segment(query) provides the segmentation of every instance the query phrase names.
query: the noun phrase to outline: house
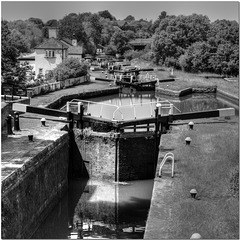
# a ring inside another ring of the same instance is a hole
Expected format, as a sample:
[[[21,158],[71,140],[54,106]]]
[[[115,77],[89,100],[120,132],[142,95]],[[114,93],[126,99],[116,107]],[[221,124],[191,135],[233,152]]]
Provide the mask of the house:
[[[99,55],[103,54],[104,52],[104,46],[103,46],[99,44],[97,44],[96,47],[96,54]]]
[[[142,39],[143,38],[140,38],[133,40],[128,43],[133,46],[134,50],[143,50],[147,45],[151,45],[151,44],[153,40],[152,38]]]
[[[63,60],[67,58],[76,58],[80,60],[78,61],[82,61],[83,48],[81,43],[79,46],[76,40],[74,34],[72,40],[68,39],[69,38],[58,39],[58,29],[55,27],[49,27],[49,38],[39,45],[35,47],[34,57],[35,59],[32,58],[32,62],[30,63],[34,65],[35,73],[35,77],[37,77],[40,73],[40,75],[44,75],[49,72],[48,71],[52,70],[57,67],[58,64],[62,63]],[[29,60],[30,55],[24,57]],[[25,61],[22,58],[18,60],[21,61]]]
[[[105,52],[104,50],[104,46],[103,46],[99,44],[97,44],[96,47],[96,58],[97,62],[101,63],[105,62],[108,57]]]

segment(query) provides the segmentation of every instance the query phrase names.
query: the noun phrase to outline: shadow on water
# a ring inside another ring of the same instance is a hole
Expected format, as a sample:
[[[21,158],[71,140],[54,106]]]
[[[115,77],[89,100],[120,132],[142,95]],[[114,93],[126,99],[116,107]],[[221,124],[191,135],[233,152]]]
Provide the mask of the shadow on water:
[[[153,184],[153,180],[136,181],[128,182],[123,185],[110,182],[100,181],[96,180],[79,179],[70,181],[68,192],[42,225],[32,238],[53,239],[66,239],[69,235],[77,233],[78,238],[120,238],[139,239],[143,238],[152,191]]]

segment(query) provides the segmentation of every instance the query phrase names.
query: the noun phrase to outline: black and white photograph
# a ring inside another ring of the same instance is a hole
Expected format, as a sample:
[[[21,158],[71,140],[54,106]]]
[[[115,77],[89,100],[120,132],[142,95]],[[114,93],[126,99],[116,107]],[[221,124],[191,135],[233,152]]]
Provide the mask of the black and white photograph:
[[[1,239],[239,239],[239,15],[240,5],[237,1],[14,1],[1,1]]]

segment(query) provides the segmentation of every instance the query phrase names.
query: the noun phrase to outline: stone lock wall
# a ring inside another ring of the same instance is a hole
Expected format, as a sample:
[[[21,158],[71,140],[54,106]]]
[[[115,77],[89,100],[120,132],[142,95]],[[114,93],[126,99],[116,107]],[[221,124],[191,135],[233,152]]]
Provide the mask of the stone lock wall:
[[[154,135],[146,137],[142,135],[136,135],[131,137],[125,138],[124,137],[120,139],[119,150],[119,180],[122,181],[142,179],[149,179],[154,177],[155,170],[156,152],[156,140]]]
[[[77,150],[71,159],[72,161],[71,165],[76,166],[72,168],[82,170],[75,174],[81,176],[85,174],[92,179],[105,179],[113,181],[124,181],[142,179],[149,179],[154,177],[156,161],[156,141],[154,134],[149,134],[146,138],[146,134],[137,134],[125,136],[120,134],[119,138],[112,132],[108,133],[98,132],[94,132],[88,129],[83,135],[80,129],[74,129],[74,133],[75,147]]]
[[[112,133],[106,133],[94,132],[88,129],[85,129],[82,134],[82,131],[78,129],[74,129],[75,145],[74,145],[76,149],[74,150],[75,154],[71,158],[72,161],[73,171],[76,171],[76,168],[79,169],[78,175],[81,176],[86,176],[86,175],[92,179],[98,179],[115,180],[115,168],[116,146],[116,141]]]
[[[31,236],[62,196],[63,192],[67,189],[68,181],[69,140],[68,133],[64,132],[57,140],[50,142],[46,147],[46,143],[41,143],[34,149],[24,154],[23,158],[28,159],[23,166],[23,167],[15,171],[2,181],[2,224],[1,226],[2,238],[30,238]]]

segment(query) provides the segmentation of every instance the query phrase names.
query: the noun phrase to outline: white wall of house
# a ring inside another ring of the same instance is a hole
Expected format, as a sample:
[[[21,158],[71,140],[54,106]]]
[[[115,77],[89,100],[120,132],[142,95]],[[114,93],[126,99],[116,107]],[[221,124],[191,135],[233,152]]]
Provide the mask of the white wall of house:
[[[46,57],[46,50],[44,49],[36,49],[35,62],[35,77],[36,75],[36,78],[41,71],[44,76],[46,73],[46,71],[52,70],[57,67],[56,66],[62,62],[62,51],[63,50],[59,49],[54,50],[54,57]],[[65,49],[64,51],[64,57],[66,56]]]

